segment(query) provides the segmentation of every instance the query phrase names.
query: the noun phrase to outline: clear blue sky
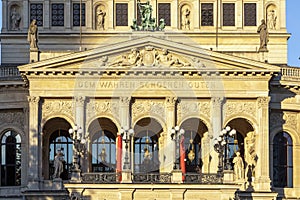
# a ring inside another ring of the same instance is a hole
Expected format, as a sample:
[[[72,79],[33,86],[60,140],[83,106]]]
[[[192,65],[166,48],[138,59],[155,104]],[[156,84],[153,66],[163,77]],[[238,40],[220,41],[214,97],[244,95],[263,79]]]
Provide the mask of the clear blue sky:
[[[288,64],[291,66],[296,66],[300,67],[300,59],[299,61],[300,53],[300,13],[299,9],[300,7],[300,0],[286,0],[287,2],[287,28],[288,32],[292,34],[289,40],[288,41]]]
[[[287,13],[286,11],[287,17],[287,29],[288,33],[291,33],[291,37],[288,41],[288,64],[291,66],[296,66],[300,67],[300,59],[299,61],[300,53],[300,10],[299,12],[300,4],[300,0],[286,0],[287,4]],[[1,15],[0,16],[2,16],[2,6],[0,3],[0,11]],[[0,20],[0,27],[2,27],[2,20]]]

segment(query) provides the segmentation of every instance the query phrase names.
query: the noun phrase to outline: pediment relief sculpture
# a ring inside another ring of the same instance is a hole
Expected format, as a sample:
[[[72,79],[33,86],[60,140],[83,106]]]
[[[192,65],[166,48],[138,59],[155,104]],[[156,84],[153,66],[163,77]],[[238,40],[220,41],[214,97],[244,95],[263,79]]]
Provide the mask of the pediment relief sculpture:
[[[109,64],[109,66],[116,67],[122,67],[126,66],[135,67],[145,66],[160,67],[178,67],[191,66],[191,63],[186,59],[182,57],[181,56],[168,51],[167,49],[157,49],[153,47],[149,46],[139,50],[136,48],[134,48],[128,53],[123,54],[114,58]]]

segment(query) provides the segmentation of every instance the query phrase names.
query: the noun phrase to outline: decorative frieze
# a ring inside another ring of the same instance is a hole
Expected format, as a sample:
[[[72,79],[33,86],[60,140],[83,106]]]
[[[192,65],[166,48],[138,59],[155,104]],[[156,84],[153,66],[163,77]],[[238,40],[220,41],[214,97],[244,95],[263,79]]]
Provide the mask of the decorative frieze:
[[[270,97],[259,97],[257,98],[258,108],[268,107],[270,99]]]
[[[133,103],[132,108],[132,115],[135,120],[138,116],[145,115],[153,115],[158,116],[162,118],[165,118],[165,109],[164,105],[163,100],[137,100]]]
[[[74,116],[74,104],[72,100],[51,100],[45,99],[45,100],[42,105],[42,117],[45,118],[52,115],[59,115],[61,114],[69,116]]]
[[[4,112],[0,112],[0,124],[17,124],[21,127],[24,127],[24,119],[25,117],[24,112],[8,111],[2,111]]]
[[[201,102],[193,101],[180,101],[180,103],[178,105],[178,113],[181,118],[184,118],[189,115],[196,115],[194,114],[200,115],[200,114],[205,116],[209,118],[210,116],[210,103],[207,101],[199,101]]]
[[[117,120],[119,117],[119,109],[117,101],[115,100],[109,99],[111,100],[104,100],[90,99],[89,103],[87,105],[87,115],[88,119],[89,119],[95,116],[102,115],[107,115],[114,116]]]
[[[271,130],[276,127],[282,127],[284,125],[289,127],[295,130],[297,130],[297,113],[291,112],[271,112],[270,115],[270,128]]]
[[[225,110],[225,116],[227,119],[230,115],[231,116],[238,114],[245,114],[253,116],[256,116],[256,103],[254,102],[249,101],[241,102],[236,102],[230,101],[226,103]]]

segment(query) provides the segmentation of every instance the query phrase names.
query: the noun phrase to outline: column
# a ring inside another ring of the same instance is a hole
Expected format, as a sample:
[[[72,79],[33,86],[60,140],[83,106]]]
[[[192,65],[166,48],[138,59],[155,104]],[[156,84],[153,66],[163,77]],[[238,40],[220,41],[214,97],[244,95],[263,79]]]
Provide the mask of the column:
[[[39,151],[40,146],[39,127],[40,122],[39,117],[39,102],[40,98],[36,96],[28,96],[29,108],[29,130],[28,143],[29,141],[28,150],[28,173],[28,188],[31,189],[39,189],[39,185],[40,177],[39,178],[40,171],[39,166],[41,166],[41,163],[39,163],[39,156],[40,158]]]
[[[128,148],[126,151],[126,145],[124,144],[122,144],[122,151],[120,152],[122,156],[121,159],[122,163],[121,164],[121,168],[123,168],[122,173],[122,182],[125,183],[131,183],[131,173],[133,169],[133,151],[132,151],[131,155],[129,151],[130,147],[130,144],[132,144],[132,141],[129,141]],[[127,129],[132,128],[130,122],[130,112],[129,107],[131,99],[131,97],[120,97],[119,102],[119,113],[120,123],[123,129]],[[124,169],[124,165],[126,153],[128,153],[130,165],[130,169]],[[122,137],[118,137],[121,139],[122,139]]]
[[[212,136],[213,136],[212,140],[213,140],[218,137],[221,130],[222,130],[223,120],[222,116],[223,112],[222,111],[224,99],[223,97],[213,97],[211,100],[211,116],[212,132]],[[210,144],[210,156],[211,158],[209,163],[208,164],[209,169],[208,167],[209,172],[214,173],[216,173],[218,169],[218,153],[214,150],[213,141],[211,141]]]
[[[162,160],[161,162],[162,168],[162,172],[170,172],[173,170],[175,159],[175,150],[174,141],[172,141],[170,133],[172,128],[175,127],[175,120],[176,122],[175,113],[175,107],[177,99],[176,97],[166,97],[165,103],[166,109],[166,135],[164,144],[165,144],[163,148],[160,148],[161,153],[165,154],[164,164]]]
[[[74,96],[75,102],[75,124],[77,124],[78,128],[81,127],[83,132],[82,138],[85,138],[86,136],[86,130],[85,125],[86,127],[85,120],[85,114],[84,109],[86,97],[84,96],[76,96],[75,98]],[[88,163],[86,159],[85,154],[83,154],[81,160],[81,166],[82,172],[87,172],[87,163]]]
[[[254,170],[255,170],[255,175],[254,186],[256,191],[270,191],[269,165],[269,105],[270,97],[258,97],[257,102],[257,111],[258,131],[256,137],[256,150],[258,158],[257,163]]]

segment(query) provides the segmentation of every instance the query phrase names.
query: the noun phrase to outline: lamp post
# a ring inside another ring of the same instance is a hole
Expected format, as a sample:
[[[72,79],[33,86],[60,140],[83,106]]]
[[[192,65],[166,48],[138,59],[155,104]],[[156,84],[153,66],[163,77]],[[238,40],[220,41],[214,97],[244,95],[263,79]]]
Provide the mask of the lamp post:
[[[175,127],[171,129],[171,138],[174,142],[175,152],[175,156],[174,165],[173,169],[176,170],[176,169],[180,169],[179,162],[179,142],[182,136],[185,132],[184,129],[180,128],[179,126],[175,126]]]
[[[86,148],[85,145],[86,141],[84,137],[82,128],[75,125],[74,127],[69,129],[69,133],[71,137],[73,140],[74,147],[73,150],[73,161],[72,174],[71,181],[80,181],[81,166],[80,162],[81,154],[85,152]]]
[[[218,167],[218,174],[221,174],[223,170],[223,158],[225,155],[224,164],[224,169],[227,170],[231,170],[232,168],[232,167],[229,160],[229,139],[234,137],[236,134],[236,130],[234,129],[230,129],[232,128],[228,126],[222,130],[217,138],[215,138],[214,143],[214,147],[215,151],[219,154],[218,156],[219,160]]]
[[[123,168],[124,170],[128,170],[130,169],[129,154],[129,149],[128,151],[129,145],[128,145],[130,142],[131,138],[134,134],[134,130],[125,126],[126,127],[121,128],[120,132],[123,140],[125,143],[125,155]]]

